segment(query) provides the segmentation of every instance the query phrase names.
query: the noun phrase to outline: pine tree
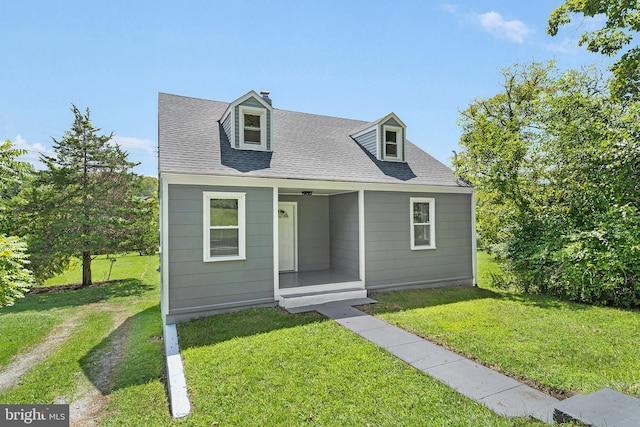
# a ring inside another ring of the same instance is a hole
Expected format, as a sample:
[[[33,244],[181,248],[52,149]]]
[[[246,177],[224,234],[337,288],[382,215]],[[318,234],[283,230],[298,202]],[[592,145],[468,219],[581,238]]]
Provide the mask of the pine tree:
[[[126,242],[130,241],[136,217],[135,213],[139,204],[134,193],[134,186],[138,177],[131,170],[136,164],[127,160],[128,154],[112,141],[113,135],[99,135],[100,130],[91,124],[89,108],[84,114],[73,104],[71,109],[75,117],[71,129],[66,132],[60,140],[53,139],[53,156],[42,155],[40,160],[47,168],[40,172],[35,184],[27,196],[28,210],[31,214],[30,243],[36,274],[41,279],[64,268],[73,256],[82,259],[83,287],[92,284],[91,261],[95,255],[119,253],[127,250]]]

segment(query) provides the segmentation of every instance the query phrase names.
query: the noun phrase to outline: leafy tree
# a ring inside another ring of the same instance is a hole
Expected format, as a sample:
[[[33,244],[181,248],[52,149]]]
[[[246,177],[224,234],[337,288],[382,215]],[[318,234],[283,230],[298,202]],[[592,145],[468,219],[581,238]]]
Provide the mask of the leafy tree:
[[[0,307],[14,304],[15,299],[23,297],[25,292],[33,285],[34,281],[31,271],[27,268],[28,262],[28,257],[26,243],[16,236],[7,236],[0,234]]]
[[[26,243],[16,236],[7,236],[4,232],[4,228],[7,228],[7,224],[0,224],[3,230],[0,234],[0,306],[12,305],[15,299],[23,297],[25,293],[34,282],[31,272],[25,267],[29,264]],[[8,200],[7,190],[12,186],[20,185],[21,179],[25,178],[31,171],[30,166],[26,163],[18,161],[17,157],[26,153],[26,151],[13,148],[11,141],[7,140],[0,144],[0,188],[1,192],[0,199],[0,211],[2,218],[7,218],[6,200]]]
[[[640,111],[638,103],[619,103],[607,92],[608,82],[596,69],[562,72],[549,65],[532,64],[504,71],[505,81],[501,93],[489,99],[477,100],[461,114],[460,123],[463,129],[456,165],[459,174],[476,185],[478,193],[478,229],[489,248],[504,260],[502,281],[519,286],[526,291],[548,292],[585,302],[623,306],[640,306],[640,219],[637,196],[640,192],[637,176],[640,172],[640,133],[637,127]]]
[[[157,197],[158,189],[158,180],[156,177],[148,176],[141,176],[138,181],[137,186],[137,195],[144,198],[150,198]]]
[[[144,176],[138,180],[135,191],[137,195],[137,207],[133,227],[135,232],[131,233],[131,238],[129,242],[131,249],[140,253],[140,255],[151,255],[157,252],[159,245],[159,212],[158,189],[158,181],[156,177]]]
[[[637,0],[568,0],[552,12],[548,21],[547,32],[554,37],[558,33],[559,27],[570,23],[577,14],[589,17],[600,15],[606,16],[606,21],[602,28],[592,31],[584,31],[579,41],[579,45],[586,45],[589,51],[601,53],[608,56],[613,56],[624,51],[620,58],[615,62],[612,68],[615,77],[612,83],[612,90],[619,98],[636,97],[640,94],[640,47],[634,45],[625,51],[623,50],[632,43],[634,35],[640,31],[639,4]]]
[[[19,184],[25,177],[31,173],[31,166],[25,162],[18,161],[17,157],[28,153],[25,150],[13,148],[12,142],[8,139],[1,143],[0,144],[0,180],[3,190],[7,185],[14,184]]]
[[[75,119],[71,127],[60,140],[53,139],[54,156],[41,155],[41,160],[47,168],[39,173],[33,187],[24,193],[23,223],[27,225],[35,272],[40,280],[62,271],[73,257],[81,258],[83,267],[83,286],[92,284],[91,261],[95,255],[116,253],[131,249],[126,246],[134,229],[137,205],[135,193],[135,184],[138,177],[130,171],[137,164],[127,161],[127,153],[112,141],[112,135],[99,135],[100,130],[91,124],[89,108],[84,114],[73,104],[71,109]]]

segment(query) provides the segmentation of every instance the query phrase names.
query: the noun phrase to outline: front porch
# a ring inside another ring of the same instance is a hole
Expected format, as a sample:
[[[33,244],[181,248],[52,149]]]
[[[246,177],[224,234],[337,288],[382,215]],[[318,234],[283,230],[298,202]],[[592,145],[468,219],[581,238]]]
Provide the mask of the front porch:
[[[361,203],[364,193],[356,191],[339,191],[322,189],[278,188],[277,205],[276,243],[277,273],[275,277],[275,296],[280,306],[290,309],[336,301],[366,298],[366,292],[364,284],[364,269],[362,249],[364,245]]]

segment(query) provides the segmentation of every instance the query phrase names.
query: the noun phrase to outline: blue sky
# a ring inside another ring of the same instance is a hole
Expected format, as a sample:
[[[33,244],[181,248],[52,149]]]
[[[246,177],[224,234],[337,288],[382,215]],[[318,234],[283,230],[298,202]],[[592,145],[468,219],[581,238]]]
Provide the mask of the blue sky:
[[[595,23],[587,21],[563,30],[556,38],[545,34],[546,19],[563,0],[523,1],[336,1],[251,1],[131,1],[15,1],[4,1],[0,15],[2,64],[0,74],[0,140],[11,139],[17,146],[31,150],[26,159],[37,163],[38,152],[51,153],[51,137],[59,139],[72,123],[71,102],[83,110],[89,106],[93,122],[105,134],[114,133],[116,141],[129,152],[130,160],[143,163],[134,170],[144,175],[157,175],[157,94],[163,92],[230,102],[250,90],[269,90],[275,108],[371,121],[393,111],[406,123],[408,138],[447,165],[461,135],[455,120],[474,98],[491,96],[498,92],[502,69],[517,63],[555,59],[563,69],[596,62],[607,64],[604,59],[576,45],[582,31]]]

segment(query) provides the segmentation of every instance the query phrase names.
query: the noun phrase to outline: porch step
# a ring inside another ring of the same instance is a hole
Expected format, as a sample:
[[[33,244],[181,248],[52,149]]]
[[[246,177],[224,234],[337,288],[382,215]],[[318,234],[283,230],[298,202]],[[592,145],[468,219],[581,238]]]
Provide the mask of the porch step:
[[[571,422],[578,421],[588,426],[599,427],[635,427],[640,426],[640,399],[620,393],[608,388],[604,388],[588,395],[577,395],[562,401],[555,405],[554,418],[555,422]]]
[[[361,299],[368,297],[366,289],[356,288],[347,288],[349,289],[344,289],[329,291],[324,291],[309,293],[301,293],[285,295],[281,295],[279,305],[286,309],[290,309],[316,305],[322,304],[330,302]]]

